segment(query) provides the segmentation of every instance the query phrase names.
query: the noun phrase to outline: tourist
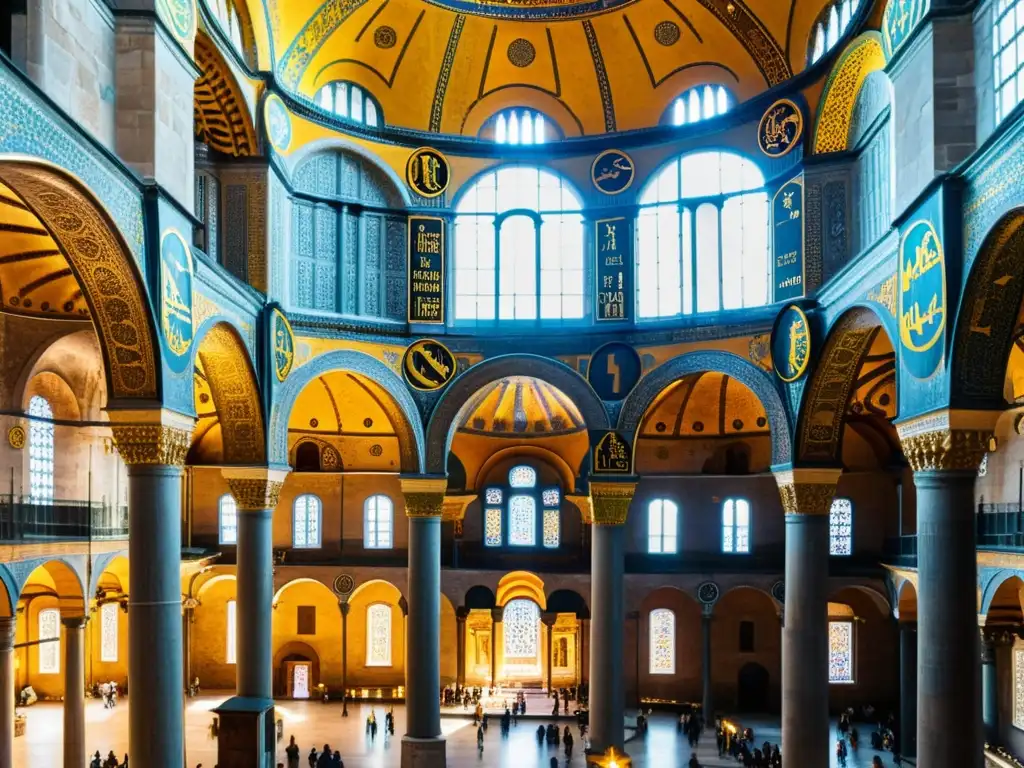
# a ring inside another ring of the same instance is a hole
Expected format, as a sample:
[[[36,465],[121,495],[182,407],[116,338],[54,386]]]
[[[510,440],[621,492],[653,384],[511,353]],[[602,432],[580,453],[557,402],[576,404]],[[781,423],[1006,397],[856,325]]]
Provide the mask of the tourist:
[[[101,753],[97,750],[94,755],[92,760],[90,763],[90,768],[103,768],[102,764]]]
[[[103,768],[119,768],[119,762],[113,750],[110,750],[106,759],[103,764]]]
[[[691,756],[688,763],[688,768],[702,768],[702,767],[695,753],[691,753]]]
[[[291,734],[289,744],[286,749],[287,768],[299,768],[299,764],[300,750],[295,741],[295,736]]]
[[[128,753],[125,753],[124,760],[122,764],[121,768],[128,768]]]
[[[343,762],[339,751],[335,750],[332,759],[331,764],[331,768],[343,768]]]
[[[840,766],[845,766],[848,753],[845,740],[841,738],[836,742],[836,755]]]
[[[542,745],[545,740],[545,729],[543,725],[538,725],[537,732],[537,739],[538,745]]]
[[[481,724],[477,729],[477,741],[478,753],[482,755],[484,747],[484,730]]]
[[[550,768],[558,768],[558,761],[557,756],[552,756],[550,759],[549,764]]]
[[[883,768],[883,764],[881,758],[877,755],[875,755],[872,760],[871,768]]]
[[[569,727],[565,725],[563,735],[563,743],[565,755],[567,760],[571,759],[574,741]]]
[[[317,752],[315,747],[316,746],[312,747],[308,757],[308,764],[309,768],[316,768],[317,764]]]
[[[316,768],[331,768],[331,761],[332,753],[329,744],[324,744],[323,750],[316,763]]]

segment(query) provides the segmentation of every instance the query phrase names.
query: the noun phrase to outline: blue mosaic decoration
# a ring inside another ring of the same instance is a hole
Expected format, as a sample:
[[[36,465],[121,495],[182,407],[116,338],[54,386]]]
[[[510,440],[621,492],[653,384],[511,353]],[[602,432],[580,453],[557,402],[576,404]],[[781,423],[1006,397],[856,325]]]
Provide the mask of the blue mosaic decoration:
[[[272,330],[275,376],[279,382],[284,382],[293,367],[295,345],[294,334],[287,318],[280,309],[275,308],[272,313]]]
[[[270,94],[267,98],[264,105],[264,116],[268,138],[276,151],[285,152],[289,147],[292,135],[290,117],[288,110],[281,99],[275,94]]]
[[[610,342],[600,347],[592,356],[588,368],[588,381],[602,400],[617,401],[624,399],[637,384],[642,374],[642,368],[639,356],[633,347],[621,342]]]
[[[893,55],[911,35],[929,9],[930,0],[889,0],[883,14],[881,26],[883,49],[887,60],[891,59]]]
[[[193,267],[190,247],[180,232],[174,229],[166,229],[161,239],[161,325],[166,349],[168,350],[167,363],[172,370],[179,373],[186,369],[191,358],[188,353],[193,340]]]
[[[803,118],[799,107],[790,99],[780,99],[770,106],[761,119],[757,133],[758,146],[764,154],[774,158],[785,156],[799,144],[803,133]]]
[[[773,366],[778,376],[787,383],[794,382],[805,374],[811,358],[811,346],[810,329],[807,317],[799,307],[790,304],[780,312],[773,329],[771,344]]]
[[[197,22],[197,18],[194,0],[158,0],[156,8],[159,17],[170,29],[179,43],[185,44],[191,42],[195,35]]]
[[[364,5],[367,0],[326,0],[310,17],[308,21],[282,56],[278,66],[279,76],[284,86],[290,89],[296,89],[310,62],[323,45],[352,13]]]
[[[927,379],[937,370],[944,354],[947,320],[946,271],[944,247],[940,231],[942,210],[939,194],[933,194],[900,229],[898,296],[898,322],[902,361],[908,372],[917,379]]]
[[[592,164],[591,172],[592,182],[597,189],[606,195],[617,195],[628,189],[635,178],[635,165],[631,158],[625,152],[615,149],[609,149],[599,154]]]

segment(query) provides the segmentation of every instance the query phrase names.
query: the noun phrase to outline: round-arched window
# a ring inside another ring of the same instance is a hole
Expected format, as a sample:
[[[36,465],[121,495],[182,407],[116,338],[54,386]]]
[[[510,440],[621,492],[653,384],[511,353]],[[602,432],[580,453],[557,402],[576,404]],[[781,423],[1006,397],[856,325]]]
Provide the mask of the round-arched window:
[[[341,118],[372,127],[376,127],[384,122],[379,104],[368,92],[357,84],[345,81],[333,81],[322,86],[317,93],[315,101],[319,106]]]

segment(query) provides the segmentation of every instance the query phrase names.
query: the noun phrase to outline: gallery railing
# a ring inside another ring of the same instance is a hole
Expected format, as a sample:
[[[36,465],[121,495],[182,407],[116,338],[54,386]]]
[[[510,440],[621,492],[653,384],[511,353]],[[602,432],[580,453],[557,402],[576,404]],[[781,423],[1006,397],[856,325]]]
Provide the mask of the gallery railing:
[[[45,502],[31,497],[3,494],[0,498],[0,541],[17,541],[73,539],[77,540],[126,538],[128,534],[128,507],[123,506],[76,500],[54,500]]]
[[[1019,503],[980,503],[978,507],[978,513],[976,517],[978,546],[984,548],[1011,548],[1024,547],[1024,517]]]

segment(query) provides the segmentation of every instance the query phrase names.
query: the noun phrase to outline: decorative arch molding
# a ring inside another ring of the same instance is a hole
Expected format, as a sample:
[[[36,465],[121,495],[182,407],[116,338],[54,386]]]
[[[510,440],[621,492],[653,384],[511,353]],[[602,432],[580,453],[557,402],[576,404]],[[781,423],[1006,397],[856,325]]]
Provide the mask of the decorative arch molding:
[[[342,370],[369,378],[382,387],[391,397],[382,403],[398,437],[402,472],[422,473],[425,441],[423,427],[415,402],[404,383],[392,369],[384,363],[364,353],[350,350],[336,350],[321,355],[294,370],[277,392],[276,401],[271,412],[269,438],[271,464],[285,465],[288,460],[287,439],[290,414],[298,397],[306,386],[319,376],[332,371]],[[445,474],[443,461],[436,474]]]
[[[681,378],[695,373],[716,372],[727,375],[750,389],[760,401],[767,415],[772,446],[772,465],[784,465],[791,461],[791,444],[790,427],[782,397],[770,375],[754,364],[732,353],[720,351],[703,350],[683,354],[669,360],[643,377],[637,386],[625,400],[618,421],[618,431],[635,441],[645,414],[663,390]]]
[[[496,592],[496,605],[502,608],[511,601],[518,599],[525,599],[536,603],[542,612],[546,610],[547,603],[543,579],[533,573],[526,571],[514,571],[505,575],[499,580]]]
[[[476,364],[457,376],[437,402],[429,418],[425,444],[431,447],[426,460],[428,474],[444,474],[448,455],[462,410],[473,401],[474,396],[482,387],[506,377],[515,376],[527,376],[541,380],[556,388],[575,404],[583,418],[588,430],[610,429],[609,417],[602,401],[584,377],[564,363],[557,360],[529,354],[509,354],[488,359]]]
[[[4,578],[4,584],[8,587],[12,603],[17,603],[32,573],[40,567],[44,568],[53,581],[62,609],[85,612],[86,555],[71,555],[69,556],[43,557],[9,563],[5,569],[13,579],[11,585]]]
[[[540,446],[524,445],[518,445],[496,451],[481,466],[474,481],[472,488],[468,489],[478,491],[484,486],[483,482],[496,465],[502,461],[513,458],[534,459],[546,464],[557,471],[562,485],[563,494],[571,494],[575,489],[575,480],[572,469],[560,455],[549,449]]]
[[[1007,365],[1017,329],[1017,320],[1024,296],[1024,208],[1017,208],[1003,215],[987,234],[972,265],[956,321],[950,366],[950,406],[957,407],[1004,409],[1006,405],[1003,391]]]
[[[238,83],[224,60],[211,41],[204,34],[197,34],[195,42],[195,61],[202,73],[194,85],[194,128],[196,136],[221,153],[238,157],[258,155],[258,143],[252,117]]]
[[[14,191],[45,227],[65,257],[85,296],[100,341],[108,390],[108,401],[145,399],[151,402],[159,399],[159,352],[155,320],[137,264],[123,236],[108,213],[83,183],[69,173],[47,162],[22,156],[1,156],[0,161],[0,180]]]
[[[89,582],[87,594],[91,598],[95,595],[97,586],[101,577],[113,561],[120,557],[128,558],[128,549],[104,553],[94,556],[92,561],[90,582]]]
[[[860,593],[866,596],[880,612],[883,617],[888,616],[893,612],[893,606],[891,602],[891,597],[884,589],[880,589],[871,584],[845,584],[831,591],[828,600],[834,602],[841,602],[838,595],[845,590],[852,590]]]
[[[1024,571],[1013,569],[993,569],[985,568],[980,571],[979,608],[979,614],[987,616],[993,600],[1002,584],[1012,578],[1024,579]]]
[[[299,577],[288,581],[283,584],[275,591],[272,601],[272,606],[276,607],[281,597],[288,589],[305,584],[310,584],[325,589],[333,598],[337,597],[330,586],[317,578],[307,577]]]
[[[288,170],[288,182],[294,186],[296,172],[308,160],[317,155],[332,152],[350,153],[364,160],[390,181],[395,194],[400,197],[402,205],[409,206],[412,202],[408,186],[397,172],[372,151],[350,139],[339,136],[333,136],[307,143],[290,155],[281,156]]]
[[[867,76],[873,72],[884,68],[886,61],[880,34],[875,31],[868,31],[853,39],[847,46],[839,58],[827,80],[818,106],[813,145],[814,155],[848,150],[851,126],[858,95]]]
[[[201,601],[202,595],[207,589],[212,587],[218,583],[228,581],[237,582],[237,576],[233,573],[217,573],[202,581],[196,589],[195,594],[196,598]],[[234,597],[229,599],[235,599]],[[236,592],[237,594],[237,585]]]

